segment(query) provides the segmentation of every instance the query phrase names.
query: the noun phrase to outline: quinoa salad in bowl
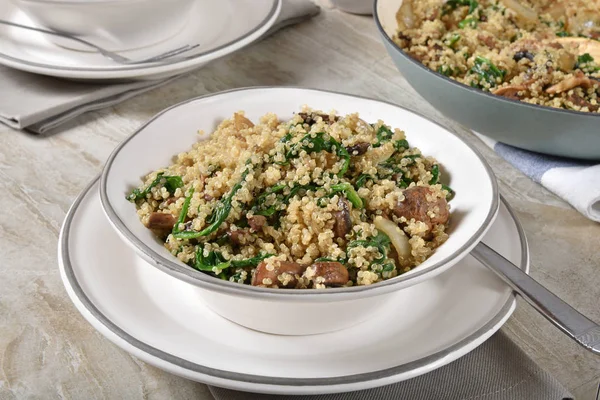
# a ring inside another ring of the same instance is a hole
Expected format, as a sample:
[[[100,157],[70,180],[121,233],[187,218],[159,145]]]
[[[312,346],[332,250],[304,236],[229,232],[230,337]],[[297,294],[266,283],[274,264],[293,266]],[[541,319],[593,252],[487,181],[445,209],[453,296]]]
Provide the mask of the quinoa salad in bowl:
[[[395,15],[398,25],[393,41],[411,57],[432,70],[458,82],[510,99],[543,106],[590,113],[600,113],[600,1],[535,0],[404,0]]]
[[[403,131],[386,125],[384,121],[363,121],[357,113],[340,115],[313,110],[305,107],[290,120],[282,121],[271,112],[252,122],[241,111],[221,122],[209,138],[195,143],[189,151],[178,154],[172,165],[149,173],[140,186],[127,194],[127,199],[135,205],[140,221],[157,236],[172,255],[190,267],[222,280],[270,288],[319,288],[370,285],[406,273],[426,260],[448,237],[446,231],[450,221],[449,202],[454,194],[451,188],[440,183],[443,167],[408,142]]]

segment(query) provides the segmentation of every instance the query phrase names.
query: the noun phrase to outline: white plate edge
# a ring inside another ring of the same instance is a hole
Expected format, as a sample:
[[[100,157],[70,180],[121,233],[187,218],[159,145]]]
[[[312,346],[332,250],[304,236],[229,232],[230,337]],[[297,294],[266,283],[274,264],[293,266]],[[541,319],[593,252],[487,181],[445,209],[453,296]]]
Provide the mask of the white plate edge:
[[[275,23],[280,14],[282,7],[282,0],[273,0],[273,6],[263,21],[240,38],[203,53],[196,55],[191,58],[171,64],[162,64],[141,68],[133,67],[129,69],[104,69],[100,68],[84,69],[75,69],[68,67],[54,67],[17,59],[11,56],[0,53],[0,65],[31,73],[62,78],[81,80],[90,80],[94,81],[128,79],[129,80],[147,80],[159,75],[164,78],[193,70],[196,66],[200,67],[210,62],[236,52],[260,39]]]
[[[221,371],[199,365],[171,356],[140,341],[129,335],[114,324],[95,307],[79,286],[79,295],[71,283],[77,284],[74,274],[68,275],[66,269],[69,261],[64,259],[68,249],[66,245],[70,223],[80,204],[100,178],[97,176],[79,195],[69,210],[60,232],[58,246],[58,255],[60,274],[68,294],[78,310],[89,323],[115,345],[148,363],[173,374],[211,385],[237,390],[277,394],[313,394],[336,393],[377,387],[405,380],[426,373],[443,366],[470,352],[484,342],[503,325],[512,314],[516,306],[515,294],[511,295],[499,312],[481,328],[466,338],[444,350],[419,360],[385,370],[334,378],[318,378],[325,383],[310,384],[311,379],[302,379],[267,377]],[[500,196],[519,232],[522,246],[522,268],[528,273],[530,258],[528,244],[522,227],[510,205]],[[198,368],[221,372],[222,377],[199,372]],[[181,362],[182,366],[153,354],[153,352],[167,356]],[[358,381],[351,381],[365,376],[374,377]],[[381,377],[373,376],[382,373],[387,375]],[[341,379],[349,382],[335,382]]]

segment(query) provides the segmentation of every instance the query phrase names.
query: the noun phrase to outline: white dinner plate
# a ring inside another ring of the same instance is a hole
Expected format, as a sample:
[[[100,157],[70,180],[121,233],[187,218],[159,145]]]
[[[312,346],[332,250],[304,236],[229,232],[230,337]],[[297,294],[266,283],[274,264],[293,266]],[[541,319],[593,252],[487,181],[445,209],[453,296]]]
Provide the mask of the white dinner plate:
[[[281,0],[208,0],[194,4],[187,23],[180,33],[152,46],[119,53],[131,59],[141,59],[162,53],[187,44],[191,45],[200,44],[197,48],[168,62],[162,63],[131,65],[121,65],[95,53],[74,50],[57,45],[45,34],[10,26],[0,25],[0,64],[28,72],[65,78],[83,80],[159,79],[183,73],[201,67],[207,63],[236,51],[260,38],[275,22],[281,10]],[[0,19],[35,26],[28,16],[7,0],[0,0]]]
[[[316,394],[353,391],[389,384],[423,374],[447,364],[474,349],[500,328],[514,310],[515,298],[509,287],[471,256],[464,258],[453,268],[429,280],[398,292],[392,307],[388,307],[366,322],[345,330],[321,335],[297,336],[279,336],[257,332],[232,323],[209,310],[199,299],[201,289],[174,278],[147,264],[112,229],[103,212],[96,179],[76,200],[68,213],[61,231],[58,250],[61,275],[70,298],[85,318],[101,333],[118,346],[146,362],[171,373],[207,384],[246,391],[285,394]],[[503,202],[496,220],[484,238],[486,243],[527,272],[529,262],[528,250],[524,233],[507,204]]]

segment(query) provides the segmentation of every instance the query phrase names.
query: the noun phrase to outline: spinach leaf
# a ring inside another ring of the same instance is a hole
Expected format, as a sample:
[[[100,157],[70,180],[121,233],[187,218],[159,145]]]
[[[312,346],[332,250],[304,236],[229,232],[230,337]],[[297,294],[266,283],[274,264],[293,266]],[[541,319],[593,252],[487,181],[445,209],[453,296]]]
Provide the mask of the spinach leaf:
[[[578,56],[577,60],[577,64],[583,64],[594,61],[594,59],[589,53],[585,53],[582,55]]]
[[[377,141],[373,146],[374,148],[379,147],[384,143],[390,141],[393,136],[393,132],[388,128],[384,125],[381,125],[378,129],[376,133]]]
[[[182,206],[182,209],[176,222],[173,228],[172,233],[174,236],[181,232],[179,229],[179,225],[183,223],[184,222],[187,215],[192,196],[194,192],[194,188],[192,187],[191,187],[187,196],[186,197]]]
[[[442,15],[446,15],[460,6],[468,6],[469,8],[468,13],[471,14],[476,10],[478,6],[478,2],[475,0],[449,0],[445,2],[442,8]]]
[[[374,179],[371,175],[362,173],[364,174],[359,175],[355,182],[355,187],[358,189],[365,186],[368,180],[374,180]]]
[[[593,73],[597,71],[600,71],[600,67],[596,66],[595,65],[595,61],[593,57],[588,53],[584,53],[583,55],[578,56],[577,61],[575,68],[580,68],[585,72],[589,73]]]
[[[287,161],[292,158],[297,157],[300,151],[303,150],[309,153],[325,151],[331,153],[333,153],[343,160],[342,166],[338,174],[341,178],[346,173],[349,167],[350,159],[350,155],[346,149],[338,142],[323,132],[319,132],[315,134],[311,133],[307,134],[287,152],[285,157]]]
[[[388,236],[381,232],[380,231],[377,235],[367,240],[357,240],[349,242],[347,246],[348,250],[355,247],[373,247],[377,248],[379,252],[382,256],[379,258],[373,261],[373,263],[378,264],[382,264],[387,257],[387,253],[390,246],[391,242]]]
[[[177,188],[183,187],[183,179],[179,176],[165,176],[163,171],[156,176],[156,177],[145,189],[141,190],[138,188],[135,189],[125,198],[131,202],[134,202],[146,198],[147,194],[150,193],[150,190],[161,183],[164,178],[164,186],[170,194],[173,194]]]
[[[453,49],[454,49],[454,47],[458,42],[461,38],[461,35],[455,33],[451,35],[449,39],[447,39],[444,43],[449,47]]]
[[[207,256],[204,256],[204,250],[202,245],[197,245],[196,248],[195,257],[194,261],[192,265],[195,269],[202,271],[209,272],[214,272],[218,270],[222,270],[221,271],[230,267],[232,263],[230,261],[226,261],[219,252],[210,251]]]
[[[473,67],[470,70],[470,72],[478,76],[478,82],[473,82],[476,86],[481,88],[483,86],[479,83],[483,80],[490,84],[491,88],[497,85],[497,80],[502,81],[506,75],[507,71],[501,69],[494,65],[489,59],[480,56],[476,56]]]
[[[434,185],[438,183],[439,177],[439,167],[437,164],[433,166],[431,170],[432,177],[430,181],[429,182],[430,185]]]
[[[394,146],[395,150],[399,151],[405,149],[403,150],[407,150],[409,147],[408,141],[404,139],[400,140],[397,140],[394,144]]]
[[[315,262],[338,262],[344,265],[346,264],[347,260],[345,259],[339,259],[327,257],[320,257],[316,259],[315,258]]]
[[[180,239],[191,239],[209,235],[218,229],[221,224],[225,221],[231,210],[232,206],[232,200],[236,193],[242,186],[251,169],[247,167],[242,174],[240,181],[235,184],[227,196],[219,201],[215,207],[211,215],[207,220],[209,224],[207,227],[200,231],[182,231],[173,233],[173,236]]]
[[[383,265],[383,268],[382,272],[390,272],[394,270],[395,269],[395,265],[392,263],[387,263]]]
[[[458,27],[462,29],[466,28],[464,27],[476,28],[478,23],[476,19],[472,16],[468,16],[468,17],[458,23]]]
[[[267,216],[268,217],[274,214],[277,210],[277,203],[265,208],[264,203],[269,195],[283,191],[288,185],[283,184],[279,184],[267,189],[267,190],[257,197],[252,207],[254,214],[259,215]]]
[[[442,185],[442,189],[448,191],[448,195],[446,196],[446,200],[449,201],[451,201],[455,195],[455,191],[448,186],[443,184]]]
[[[354,207],[359,209],[364,207],[364,205],[362,200],[357,193],[350,183],[345,182],[340,184],[331,185],[332,193],[343,192],[348,200]]]
[[[282,201],[285,205],[286,204],[301,190],[306,190],[306,191],[310,190],[315,191],[318,189],[318,186],[314,184],[308,184],[306,185],[296,185],[292,187],[289,194],[283,197]]]
[[[226,261],[220,252],[214,251],[210,251],[205,257],[203,246],[204,245],[200,244],[196,246],[195,258],[192,266],[200,271],[213,272],[220,270],[222,271],[230,267],[242,268],[247,267],[255,267],[262,261],[267,258],[273,256],[273,254],[262,254],[251,258],[240,260],[232,260]]]
[[[453,76],[454,74],[454,72],[452,68],[446,65],[441,65],[437,70],[437,72],[447,77]]]

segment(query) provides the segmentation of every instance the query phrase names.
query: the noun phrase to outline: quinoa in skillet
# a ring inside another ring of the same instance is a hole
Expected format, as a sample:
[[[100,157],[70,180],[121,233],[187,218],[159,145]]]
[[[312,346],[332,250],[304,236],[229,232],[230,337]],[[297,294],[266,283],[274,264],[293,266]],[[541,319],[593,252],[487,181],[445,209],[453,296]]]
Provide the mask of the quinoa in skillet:
[[[198,141],[190,151],[179,154],[172,165],[148,174],[142,186],[126,196],[135,204],[140,221],[158,235],[174,256],[191,267],[221,279],[258,286],[285,288],[322,288],[338,286],[367,285],[391,278],[410,270],[428,258],[436,248],[446,240],[451,189],[440,183],[441,173],[436,160],[421,154],[419,149],[409,146],[403,131],[386,126],[382,120],[369,125],[356,114],[341,116],[321,113],[305,108],[288,121],[282,122],[273,114],[264,115],[256,125],[240,112],[221,122],[209,139]]]
[[[404,0],[397,14],[398,31],[393,40],[412,57],[431,69],[459,82],[508,98],[534,104],[585,112],[600,112],[600,9],[599,0]]]

